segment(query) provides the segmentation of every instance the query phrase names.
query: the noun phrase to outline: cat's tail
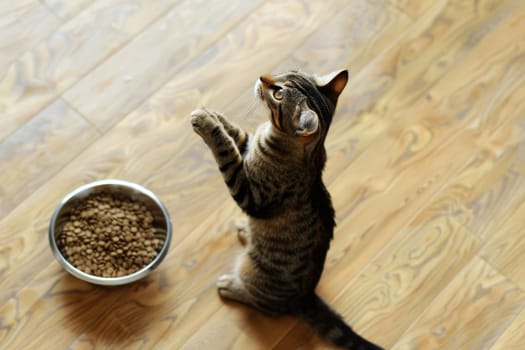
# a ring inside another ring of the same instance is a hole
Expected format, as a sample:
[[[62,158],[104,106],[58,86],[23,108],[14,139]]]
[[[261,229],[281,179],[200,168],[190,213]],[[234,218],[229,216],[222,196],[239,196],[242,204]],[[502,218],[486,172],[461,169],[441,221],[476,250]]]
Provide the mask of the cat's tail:
[[[308,325],[309,327],[323,339],[344,349],[355,350],[383,350],[382,348],[368,341],[353,331],[351,327],[343,321],[343,318],[334,311],[320,298],[315,294],[313,294],[305,299],[297,313],[298,318]]]

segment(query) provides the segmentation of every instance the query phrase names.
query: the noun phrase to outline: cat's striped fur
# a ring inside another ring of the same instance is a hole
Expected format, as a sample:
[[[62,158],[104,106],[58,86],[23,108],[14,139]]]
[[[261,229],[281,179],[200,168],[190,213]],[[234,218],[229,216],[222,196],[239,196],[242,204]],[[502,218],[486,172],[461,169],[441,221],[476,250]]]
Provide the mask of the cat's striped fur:
[[[263,76],[256,82],[256,95],[264,101],[270,110],[270,120],[259,127],[253,136],[248,133],[218,113],[205,110],[197,110],[192,113],[191,120],[194,129],[210,148],[233,198],[248,216],[248,225],[239,232],[241,242],[247,247],[239,257],[231,274],[221,276],[217,282],[220,295],[252,306],[267,314],[275,316],[286,314],[296,315],[326,340],[346,349],[380,349],[359,336],[314,293],[321,274],[335,225],[334,212],[330,197],[322,181],[322,173],[326,159],[324,141],[331,123],[338,97],[346,85],[348,77],[346,70],[321,78],[294,71],[279,76]]]

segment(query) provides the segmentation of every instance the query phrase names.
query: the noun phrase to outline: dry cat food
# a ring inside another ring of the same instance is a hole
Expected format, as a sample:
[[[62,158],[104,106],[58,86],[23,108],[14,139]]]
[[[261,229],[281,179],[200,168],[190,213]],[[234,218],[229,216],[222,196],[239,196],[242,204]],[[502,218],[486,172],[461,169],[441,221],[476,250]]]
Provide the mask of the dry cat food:
[[[155,234],[152,214],[144,205],[125,196],[119,194],[102,192],[93,194],[78,202],[73,208],[58,237],[58,246],[64,257],[78,269],[86,273],[102,277],[118,277],[130,274],[139,270],[152,261],[160,250],[164,242],[164,237]]]

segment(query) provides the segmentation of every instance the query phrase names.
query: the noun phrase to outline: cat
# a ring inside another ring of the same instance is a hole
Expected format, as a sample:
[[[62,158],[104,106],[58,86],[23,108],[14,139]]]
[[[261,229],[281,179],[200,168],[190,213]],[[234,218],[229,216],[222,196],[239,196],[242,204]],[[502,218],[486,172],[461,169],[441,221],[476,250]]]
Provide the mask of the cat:
[[[339,96],[348,82],[347,69],[321,77],[295,71],[274,76],[262,75],[255,84],[255,94],[269,108],[269,121],[259,126],[254,135],[250,134],[219,113],[203,109],[192,111],[190,119],[193,129],[203,140],[211,150],[233,199],[248,216],[247,225],[238,231],[239,240],[245,247],[244,252],[238,257],[232,273],[221,276],[217,281],[218,293],[224,298],[247,304],[270,316],[295,315],[326,341],[346,349],[382,349],[357,334],[314,292],[320,278],[335,225],[335,215],[330,196],[321,178],[326,160],[325,141]]]

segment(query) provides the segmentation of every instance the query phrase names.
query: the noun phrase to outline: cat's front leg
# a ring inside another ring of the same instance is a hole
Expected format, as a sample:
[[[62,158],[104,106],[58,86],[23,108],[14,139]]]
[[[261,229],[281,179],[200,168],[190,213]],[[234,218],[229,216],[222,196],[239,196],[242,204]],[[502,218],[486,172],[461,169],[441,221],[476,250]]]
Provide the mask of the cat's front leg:
[[[227,133],[234,141],[242,156],[247,150],[250,134],[242,128],[233,122],[223,115],[215,111],[204,109],[203,111],[207,113],[212,117],[216,119],[224,128]]]
[[[228,134],[232,137],[235,142],[238,149],[241,154],[244,154],[247,150],[250,134],[233,122],[232,122],[227,118],[221,114],[215,112],[211,112],[223,126]]]
[[[225,182],[229,189],[232,196],[242,209],[249,202],[252,196],[249,192],[249,184],[244,169],[243,162],[243,158],[236,145],[234,140],[226,131],[224,127],[218,120],[216,116],[205,110],[196,110],[191,113],[190,121],[195,132],[201,136],[212,152],[222,174]]]

